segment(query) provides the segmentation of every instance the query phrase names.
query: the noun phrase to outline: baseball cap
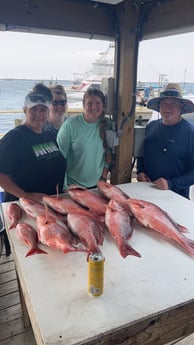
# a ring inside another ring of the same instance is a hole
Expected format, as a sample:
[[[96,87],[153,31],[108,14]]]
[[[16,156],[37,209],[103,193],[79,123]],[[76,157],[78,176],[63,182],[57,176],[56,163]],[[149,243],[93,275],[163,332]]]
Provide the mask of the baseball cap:
[[[44,95],[36,92],[30,92],[25,98],[24,107],[31,108],[37,105],[43,105],[49,108],[50,102],[48,98]]]

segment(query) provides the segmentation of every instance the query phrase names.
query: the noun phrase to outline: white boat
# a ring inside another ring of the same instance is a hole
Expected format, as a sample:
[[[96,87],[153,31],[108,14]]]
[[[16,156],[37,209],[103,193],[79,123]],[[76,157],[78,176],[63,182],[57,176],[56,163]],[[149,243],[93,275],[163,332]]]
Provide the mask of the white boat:
[[[101,81],[97,81],[90,79],[92,80],[87,79],[89,80],[83,80],[80,85],[76,86],[77,87],[73,86],[69,89],[66,88],[67,95],[68,101],[68,103],[74,101],[74,102],[79,101],[80,101],[83,99],[83,95],[88,88],[91,87],[99,88],[100,90],[101,85]]]
[[[105,78],[113,77],[114,73],[114,43],[109,43],[108,48],[103,52],[99,53],[100,55],[92,64],[91,68],[89,72],[86,72],[82,75],[78,74],[74,74],[75,78],[75,81],[72,86],[68,89],[66,87],[68,102],[69,106],[70,105],[75,102],[81,101],[86,90],[90,87],[101,88],[102,79]]]

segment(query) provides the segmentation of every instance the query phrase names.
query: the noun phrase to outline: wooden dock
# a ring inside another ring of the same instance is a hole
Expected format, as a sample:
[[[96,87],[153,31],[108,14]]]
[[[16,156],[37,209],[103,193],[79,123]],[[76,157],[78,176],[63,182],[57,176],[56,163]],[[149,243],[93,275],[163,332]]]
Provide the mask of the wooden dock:
[[[21,310],[20,299],[18,288],[14,263],[12,255],[6,257],[4,253],[0,258],[0,345],[36,345],[36,343],[31,327],[25,328],[23,323]],[[194,344],[194,334],[181,339],[172,342],[165,345],[190,345]],[[147,345],[142,343],[137,345]],[[122,343],[121,345],[126,345]]]
[[[25,328],[23,322],[21,310],[20,299],[18,288],[14,263],[12,255],[6,257],[4,253],[0,258],[0,345],[36,345],[33,333],[31,328]]]

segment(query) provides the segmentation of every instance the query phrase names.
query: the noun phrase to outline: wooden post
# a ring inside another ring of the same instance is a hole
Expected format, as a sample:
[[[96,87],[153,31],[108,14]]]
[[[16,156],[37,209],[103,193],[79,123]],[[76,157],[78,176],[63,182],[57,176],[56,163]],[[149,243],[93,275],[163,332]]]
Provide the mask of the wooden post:
[[[131,181],[131,170],[132,162],[133,144],[134,128],[135,110],[132,111],[130,118],[128,117],[133,101],[134,73],[136,74],[134,67],[137,63],[135,49],[136,51],[136,40],[138,17],[138,12],[132,6],[130,0],[126,0],[117,7],[117,13],[120,25],[120,67],[118,85],[119,83],[118,98],[118,117],[117,121],[118,129],[122,127],[119,143],[119,145],[116,149],[116,163],[111,173],[111,183],[116,184],[126,183]],[[123,122],[124,120],[124,126],[122,126]]]

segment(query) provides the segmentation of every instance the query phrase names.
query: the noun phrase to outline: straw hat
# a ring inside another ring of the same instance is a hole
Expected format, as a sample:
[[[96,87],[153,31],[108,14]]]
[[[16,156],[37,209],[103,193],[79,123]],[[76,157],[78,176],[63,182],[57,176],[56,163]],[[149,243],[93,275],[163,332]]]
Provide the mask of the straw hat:
[[[192,101],[188,99],[182,97],[182,91],[180,85],[176,83],[169,83],[165,88],[160,94],[160,97],[153,98],[149,100],[147,104],[147,108],[152,109],[159,112],[160,110],[160,103],[162,99],[169,98],[174,98],[180,100],[183,106],[182,107],[181,114],[190,113],[194,112],[194,105]]]

